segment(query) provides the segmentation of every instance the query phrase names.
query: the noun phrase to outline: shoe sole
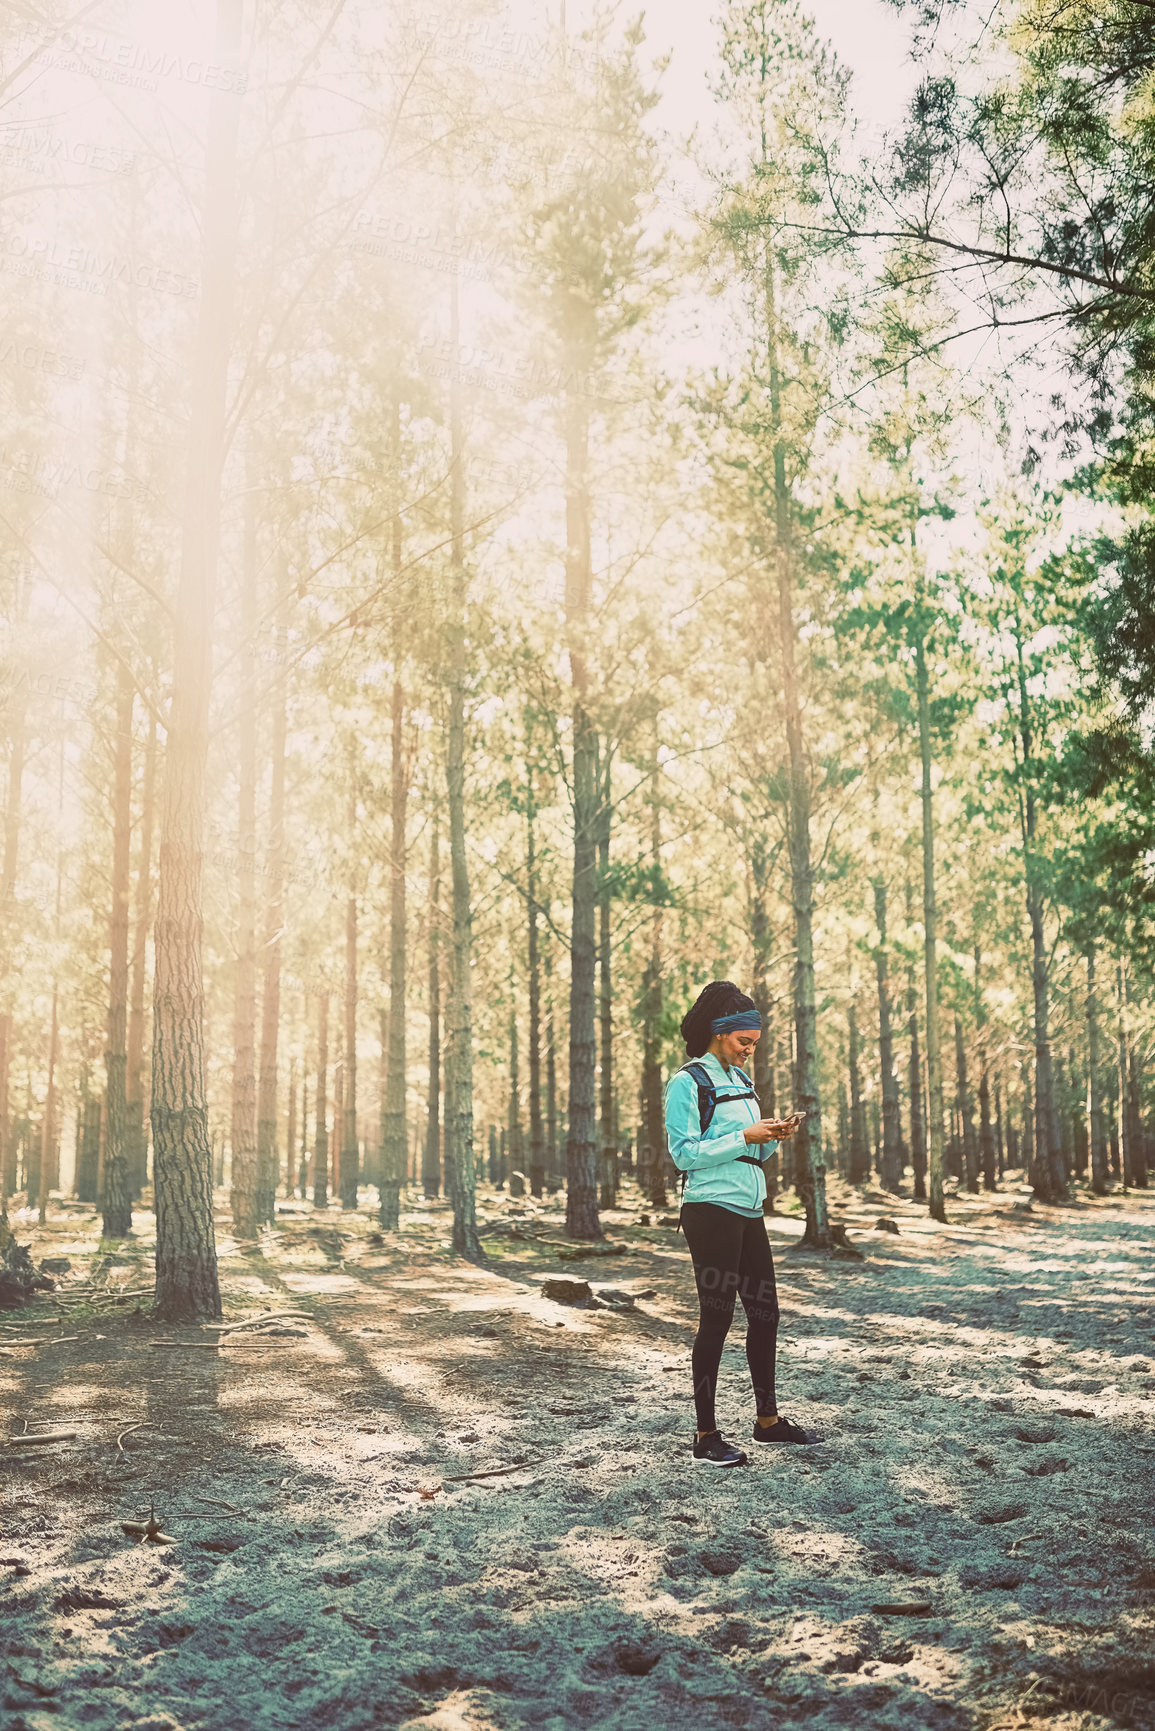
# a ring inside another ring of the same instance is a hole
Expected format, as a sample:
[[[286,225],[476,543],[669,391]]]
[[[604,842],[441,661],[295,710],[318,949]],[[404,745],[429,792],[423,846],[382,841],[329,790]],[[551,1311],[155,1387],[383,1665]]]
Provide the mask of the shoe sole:
[[[706,1457],[692,1456],[693,1464],[725,1469],[748,1464],[748,1457],[743,1454],[739,1459],[731,1461],[714,1461]]]

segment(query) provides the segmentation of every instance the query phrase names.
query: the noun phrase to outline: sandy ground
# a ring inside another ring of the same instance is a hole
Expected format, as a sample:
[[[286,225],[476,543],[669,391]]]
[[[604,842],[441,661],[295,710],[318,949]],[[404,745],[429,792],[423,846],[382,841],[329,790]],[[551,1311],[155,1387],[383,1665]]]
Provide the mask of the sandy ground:
[[[668,1227],[639,1225],[640,1204],[607,1219],[621,1256],[562,1260],[558,1202],[538,1214],[486,1192],[492,1267],[479,1271],[449,1256],[445,1209],[415,1204],[398,1239],[381,1240],[370,1211],[317,1217],[291,1203],[259,1247],[236,1245],[223,1210],[218,1225],[227,1316],[297,1308],[284,1333],[213,1348],[210,1330],[160,1330],[147,1319],[147,1299],[108,1300],[148,1282],[152,1217],[138,1214],[134,1242],[102,1252],[89,1209],[61,1209],[44,1229],[16,1221],[37,1257],[68,1257],[61,1296],[0,1320],[4,1492],[0,1513],[0,1724],[8,1731],[413,1727],[647,1731],[709,1726],[1056,1727],[1155,1726],[1155,1425],[1155,1196],[1023,1211],[1024,1191],[951,1203],[952,1225],[937,1229],[913,1205],[835,1188],[834,1202],[867,1260],[831,1260],[797,1252],[798,1216],[771,1221],[783,1306],[781,1409],[828,1437],[822,1448],[762,1450],[747,1468],[722,1474],[690,1463],[689,1355],[694,1299],[684,1240]],[[744,1440],[752,1417],[739,1327],[725,1358],[719,1417]],[[540,1294],[552,1276],[645,1296],[591,1310],[563,1307]],[[78,1432],[29,1459],[11,1441],[25,1426]],[[154,1508],[174,1546],[138,1541],[121,1529]],[[898,1235],[872,1229],[880,1212],[898,1221]],[[874,1608],[922,1602],[921,1615]]]

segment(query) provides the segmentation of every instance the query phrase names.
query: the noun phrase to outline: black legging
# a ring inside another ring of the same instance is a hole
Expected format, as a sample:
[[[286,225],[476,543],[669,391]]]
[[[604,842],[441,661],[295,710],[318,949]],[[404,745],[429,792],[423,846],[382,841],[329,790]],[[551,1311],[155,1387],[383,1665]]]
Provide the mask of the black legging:
[[[740,1297],[747,1317],[746,1351],[759,1417],[775,1414],[775,1356],[779,1313],[772,1257],[763,1218],[748,1219],[711,1202],[684,1203],[680,1216],[694,1267],[701,1316],[691,1357],[698,1432],[707,1433],[716,1429],[715,1402],[717,1379],[724,1342],[733,1318],[736,1297]]]

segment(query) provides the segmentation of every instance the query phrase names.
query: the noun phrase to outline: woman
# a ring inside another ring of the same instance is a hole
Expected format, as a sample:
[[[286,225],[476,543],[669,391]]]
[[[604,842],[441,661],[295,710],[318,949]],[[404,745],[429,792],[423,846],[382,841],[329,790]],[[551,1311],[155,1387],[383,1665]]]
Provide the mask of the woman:
[[[822,1440],[778,1414],[775,1396],[775,1366],[778,1308],[773,1262],[763,1216],[766,1187],[761,1161],[800,1126],[801,1114],[785,1120],[761,1119],[751,1081],[745,1072],[761,1034],[761,1017],[753,1001],[728,980],[707,984],[680,1026],[688,1056],[694,1062],[675,1073],[665,1093],[665,1118],[670,1154],[678,1169],[687,1175],[680,1218],[692,1257],[700,1311],[692,1358],[697,1428],[692,1451],[695,1460],[722,1468],[746,1464],[747,1454],[723,1438],[716,1425],[715,1393],[722,1350],[738,1296],[747,1316],[746,1352],[757,1406],[752,1436],[757,1444],[810,1443]]]

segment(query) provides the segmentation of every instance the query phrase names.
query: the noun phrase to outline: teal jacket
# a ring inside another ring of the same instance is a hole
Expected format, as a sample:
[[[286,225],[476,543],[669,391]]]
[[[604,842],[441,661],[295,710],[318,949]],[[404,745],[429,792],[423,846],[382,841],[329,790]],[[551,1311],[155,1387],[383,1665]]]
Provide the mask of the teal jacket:
[[[708,1053],[698,1060],[709,1074],[719,1096],[712,1119],[705,1133],[701,1134],[697,1083],[691,1075],[681,1070],[672,1077],[665,1092],[665,1120],[670,1156],[678,1170],[688,1175],[683,1197],[684,1202],[710,1202],[749,1218],[760,1218],[767,1189],[762,1168],[745,1162],[741,1157],[769,1158],[779,1144],[747,1145],[743,1132],[747,1126],[760,1120],[757,1100],[726,1101],[725,1095],[746,1092],[746,1084],[736,1071],[727,1071],[716,1057]]]

